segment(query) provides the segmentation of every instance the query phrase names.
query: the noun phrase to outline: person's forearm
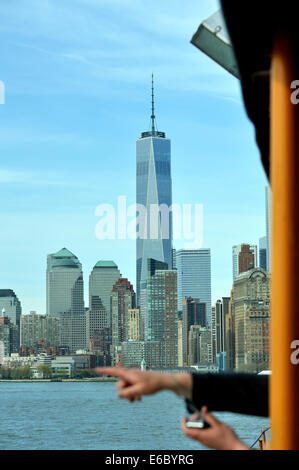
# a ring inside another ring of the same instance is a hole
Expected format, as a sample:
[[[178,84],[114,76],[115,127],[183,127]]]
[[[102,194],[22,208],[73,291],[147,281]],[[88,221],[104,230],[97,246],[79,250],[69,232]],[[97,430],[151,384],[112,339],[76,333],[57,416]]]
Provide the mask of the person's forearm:
[[[192,393],[192,375],[188,373],[183,373],[181,374],[161,374],[161,389],[168,390],[172,391],[178,395],[186,398],[191,399]]]
[[[194,374],[193,378],[192,397],[193,404],[199,409],[203,406],[207,406],[212,411],[225,411],[260,416],[268,416],[268,376],[233,372],[224,372],[216,374],[206,373]],[[221,394],[218,393],[221,389]]]

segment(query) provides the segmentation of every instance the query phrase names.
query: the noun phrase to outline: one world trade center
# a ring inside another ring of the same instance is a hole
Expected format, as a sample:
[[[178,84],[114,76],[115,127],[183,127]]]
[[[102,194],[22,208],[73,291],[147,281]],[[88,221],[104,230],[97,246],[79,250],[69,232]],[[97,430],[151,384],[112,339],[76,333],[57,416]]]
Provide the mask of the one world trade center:
[[[154,98],[153,75],[152,78],[152,101],[151,130],[142,133],[140,138],[136,140],[136,191],[137,213],[141,214],[138,207],[143,210],[144,220],[144,226],[141,231],[137,221],[136,256],[137,305],[140,305],[140,298],[142,290],[146,287],[147,275],[147,260],[151,258],[160,261],[167,263],[168,269],[172,269],[172,211],[171,213],[172,199],[171,160],[171,141],[166,137],[165,133],[157,130],[154,108]]]

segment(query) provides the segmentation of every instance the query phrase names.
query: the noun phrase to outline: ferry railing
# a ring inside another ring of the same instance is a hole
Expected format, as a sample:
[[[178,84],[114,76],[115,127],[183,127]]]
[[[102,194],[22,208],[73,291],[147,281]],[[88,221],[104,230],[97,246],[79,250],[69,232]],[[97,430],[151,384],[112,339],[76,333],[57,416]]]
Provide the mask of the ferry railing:
[[[258,441],[259,445],[259,450],[265,450],[267,442],[266,437],[266,432],[270,430],[272,428],[270,427],[266,428],[268,429],[263,430],[259,436],[256,440],[250,447],[252,450],[257,443]]]

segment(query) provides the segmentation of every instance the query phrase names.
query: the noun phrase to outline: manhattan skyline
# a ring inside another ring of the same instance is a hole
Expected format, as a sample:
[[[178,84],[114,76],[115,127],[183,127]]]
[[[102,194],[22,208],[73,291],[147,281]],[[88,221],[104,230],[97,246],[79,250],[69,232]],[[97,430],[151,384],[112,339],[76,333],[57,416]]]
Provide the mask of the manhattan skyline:
[[[266,182],[253,138],[253,131],[242,106],[239,82],[198,51],[189,42],[200,22],[219,8],[217,1],[191,1],[182,14],[179,1],[159,3],[159,16],[154,8],[148,11],[146,2],[106,1],[97,6],[91,1],[86,2],[83,9],[75,0],[73,10],[68,12],[69,28],[64,28],[65,7],[55,0],[43,10],[42,4],[22,0],[17,11],[10,4],[1,4],[0,9],[3,20],[0,32],[3,48],[1,78],[6,84],[6,104],[0,106],[0,191],[1,213],[0,248],[0,284],[2,289],[13,289],[21,302],[23,313],[35,310],[42,315],[46,310],[46,256],[65,246],[79,257],[84,273],[85,305],[88,305],[88,277],[97,260],[113,260],[136,289],[135,268],[135,242],[131,240],[97,240],[94,231],[96,223],[95,208],[102,203],[116,204],[118,195],[126,195],[129,203],[135,202],[135,136],[147,129],[150,106],[149,93],[150,75],[154,71],[156,87],[157,124],[172,140],[173,203],[202,203],[204,212],[203,248],[211,248],[212,303],[223,296],[229,296],[231,287],[231,246],[243,243],[257,244],[260,237],[266,235],[264,198]],[[183,248],[184,240],[174,242],[175,249]],[[29,23],[23,28],[24,18]],[[122,31],[121,35],[109,33],[114,32]]]

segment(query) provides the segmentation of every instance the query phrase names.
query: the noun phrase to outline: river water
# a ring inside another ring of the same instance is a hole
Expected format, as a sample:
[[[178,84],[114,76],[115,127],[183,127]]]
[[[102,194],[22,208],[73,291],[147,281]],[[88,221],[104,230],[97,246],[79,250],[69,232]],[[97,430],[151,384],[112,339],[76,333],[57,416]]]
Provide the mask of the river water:
[[[184,401],[170,392],[163,392],[153,396],[143,397],[142,402],[132,403],[118,399],[114,382],[13,383],[1,382],[0,387],[1,398],[0,403],[1,420],[0,429],[0,449],[86,450],[90,449],[137,450],[186,450],[201,449],[200,444],[185,437],[180,430],[180,420],[186,413]],[[263,429],[268,428],[269,419],[226,413],[215,413],[215,415],[233,427],[238,436],[251,446]]]

